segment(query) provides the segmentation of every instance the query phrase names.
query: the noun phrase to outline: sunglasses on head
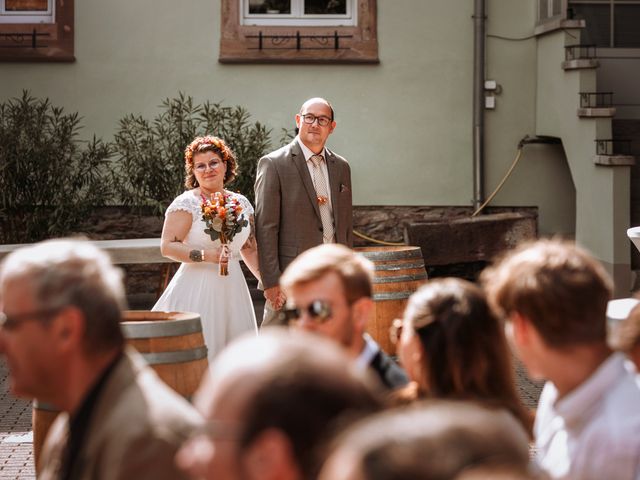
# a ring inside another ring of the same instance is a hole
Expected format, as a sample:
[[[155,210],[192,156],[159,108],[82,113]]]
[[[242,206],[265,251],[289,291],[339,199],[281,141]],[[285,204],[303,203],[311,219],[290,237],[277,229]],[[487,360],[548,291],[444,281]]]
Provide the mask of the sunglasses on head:
[[[331,307],[326,301],[320,300],[315,300],[308,305],[304,310],[313,322],[321,324],[327,321],[331,317],[332,313]],[[284,308],[278,312],[278,317],[281,323],[286,323],[290,324],[300,320],[302,313],[301,309],[296,307]]]

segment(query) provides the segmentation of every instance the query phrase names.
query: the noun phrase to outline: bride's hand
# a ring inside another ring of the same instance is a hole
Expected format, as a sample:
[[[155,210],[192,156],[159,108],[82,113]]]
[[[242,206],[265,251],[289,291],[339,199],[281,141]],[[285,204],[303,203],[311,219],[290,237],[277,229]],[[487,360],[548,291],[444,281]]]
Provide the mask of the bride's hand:
[[[205,250],[205,254],[204,261],[214,263],[228,263],[231,254],[228,245],[223,245],[211,249]]]
[[[219,263],[222,264],[227,264],[229,260],[231,254],[228,245],[224,244],[218,249],[220,249],[219,258]]]

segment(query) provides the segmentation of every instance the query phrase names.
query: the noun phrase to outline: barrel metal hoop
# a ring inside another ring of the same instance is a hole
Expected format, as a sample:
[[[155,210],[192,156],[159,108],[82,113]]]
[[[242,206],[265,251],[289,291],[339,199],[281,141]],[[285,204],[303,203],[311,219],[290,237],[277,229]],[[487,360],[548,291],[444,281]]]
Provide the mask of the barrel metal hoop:
[[[410,269],[422,269],[426,267],[423,261],[419,262],[413,263],[408,263],[396,264],[398,263],[390,264],[376,264],[374,268],[376,272],[377,271],[396,271]]]
[[[399,300],[407,299],[415,292],[411,291],[402,291],[398,292],[387,292],[377,293],[373,294],[373,300],[376,301]]]
[[[125,337],[129,339],[136,339],[162,337],[170,337],[198,333],[202,331],[201,321],[199,317],[179,320],[164,320],[160,322],[154,321],[124,321],[120,323]]]
[[[386,252],[376,251],[372,252],[360,251],[356,252],[362,255],[366,258],[370,260],[382,260],[380,261],[397,260],[415,259],[419,258],[422,259],[422,252],[420,248],[416,248],[415,250],[407,250]]]
[[[150,365],[180,363],[184,363],[207,358],[207,350],[206,346],[202,346],[187,350],[163,352],[141,353],[146,362]]]
[[[35,398],[33,401],[33,406],[35,409],[52,412],[58,412],[61,410],[60,409],[48,403],[43,402],[39,401]]]
[[[428,278],[427,273],[420,273],[422,274],[408,275],[393,276],[379,277],[375,277],[373,280],[373,284],[381,284],[401,282],[407,282],[414,281],[427,280]]]

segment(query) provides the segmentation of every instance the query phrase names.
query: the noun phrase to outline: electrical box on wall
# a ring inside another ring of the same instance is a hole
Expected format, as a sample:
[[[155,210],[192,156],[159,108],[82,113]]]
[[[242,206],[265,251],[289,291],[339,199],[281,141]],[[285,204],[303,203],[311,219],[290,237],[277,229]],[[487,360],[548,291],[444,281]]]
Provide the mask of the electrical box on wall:
[[[485,80],[484,89],[490,91],[495,91],[497,88],[497,82],[494,80]]]
[[[495,109],[496,105],[496,97],[492,95],[487,95],[489,96],[485,96],[485,108],[488,109]]]

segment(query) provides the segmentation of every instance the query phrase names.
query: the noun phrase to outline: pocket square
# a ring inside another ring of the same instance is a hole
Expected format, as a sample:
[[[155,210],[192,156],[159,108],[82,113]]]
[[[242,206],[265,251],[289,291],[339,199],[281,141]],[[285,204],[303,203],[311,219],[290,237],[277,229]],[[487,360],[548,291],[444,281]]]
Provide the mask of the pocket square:
[[[343,192],[348,192],[350,191],[348,187],[344,184],[341,184],[340,186],[340,190],[341,194]]]

